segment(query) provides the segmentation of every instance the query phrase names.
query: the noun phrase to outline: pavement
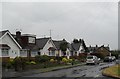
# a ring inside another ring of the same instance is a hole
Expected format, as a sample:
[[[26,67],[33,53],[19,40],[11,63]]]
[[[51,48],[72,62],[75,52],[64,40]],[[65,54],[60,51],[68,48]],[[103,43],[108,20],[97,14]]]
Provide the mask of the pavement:
[[[50,72],[51,71],[55,71],[65,69],[71,68],[83,65],[86,63],[83,63],[79,64],[71,65],[63,66],[53,67],[40,69],[36,69],[32,70],[34,69],[26,71],[17,72],[12,69],[7,70],[6,68],[6,70],[2,70],[2,76],[3,78],[10,77],[14,78],[15,77],[20,77],[30,75],[41,73]]]

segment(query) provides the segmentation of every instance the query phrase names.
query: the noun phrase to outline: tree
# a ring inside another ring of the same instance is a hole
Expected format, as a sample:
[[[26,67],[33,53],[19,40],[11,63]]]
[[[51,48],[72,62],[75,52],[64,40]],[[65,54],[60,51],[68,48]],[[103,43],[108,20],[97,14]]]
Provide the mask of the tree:
[[[66,51],[68,47],[68,43],[65,41],[61,43],[60,42],[60,47],[61,51],[65,54],[63,55],[66,55]]]
[[[86,53],[87,51],[88,53],[88,48],[87,48],[85,43],[83,39],[82,38],[81,43],[82,43]]]
[[[83,42],[82,41],[82,39],[79,39],[79,43]]]
[[[79,43],[78,39],[74,39],[73,42],[74,43]]]

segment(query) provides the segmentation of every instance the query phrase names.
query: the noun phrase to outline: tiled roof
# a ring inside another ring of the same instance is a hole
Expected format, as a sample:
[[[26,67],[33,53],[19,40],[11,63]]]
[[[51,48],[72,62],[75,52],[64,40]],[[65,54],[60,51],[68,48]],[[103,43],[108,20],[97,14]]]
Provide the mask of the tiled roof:
[[[110,50],[108,46],[105,46],[103,45],[99,47],[88,47],[88,50],[91,51],[96,52],[96,50],[97,50],[102,47],[103,47],[109,51]]]
[[[53,42],[58,50],[59,48],[60,50],[60,44],[64,41],[59,41],[53,40]]]
[[[65,42],[69,43],[67,45],[70,50],[71,48],[71,44],[65,40],[58,40],[60,41],[53,40],[53,42],[58,50],[60,49],[60,44],[64,42]]]
[[[35,45],[33,49],[42,49],[50,38],[40,38],[36,39],[36,47]]]
[[[72,46],[72,50],[77,51],[79,50],[80,46],[81,43],[72,43],[71,46]]]

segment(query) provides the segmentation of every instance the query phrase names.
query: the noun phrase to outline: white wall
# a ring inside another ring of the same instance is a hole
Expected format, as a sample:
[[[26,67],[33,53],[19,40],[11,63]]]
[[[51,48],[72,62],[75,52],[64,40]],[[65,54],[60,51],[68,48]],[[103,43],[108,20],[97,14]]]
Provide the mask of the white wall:
[[[71,56],[71,53],[69,49],[67,48],[65,57],[66,56]],[[61,50],[59,51],[60,55],[60,56],[64,56],[63,52]]]
[[[48,55],[49,57],[49,51],[47,50],[51,47],[53,47],[55,46],[51,43],[53,42],[48,42],[52,39],[49,39],[45,46],[44,46],[42,50],[40,50],[42,56],[43,55]]]
[[[16,56],[20,56],[20,49],[19,48],[11,38],[7,33],[1,40],[0,38],[0,42],[2,41],[2,43],[1,42],[0,44],[7,44],[9,47],[10,45],[9,55],[11,58],[15,58]]]
[[[80,53],[84,53],[85,50],[84,49],[83,45],[80,45],[79,52]],[[83,50],[83,51],[82,52],[82,50]]]

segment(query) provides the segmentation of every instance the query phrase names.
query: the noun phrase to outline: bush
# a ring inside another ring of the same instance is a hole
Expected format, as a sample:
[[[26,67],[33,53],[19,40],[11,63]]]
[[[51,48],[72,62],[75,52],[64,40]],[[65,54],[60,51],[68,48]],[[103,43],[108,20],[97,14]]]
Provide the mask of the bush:
[[[50,59],[54,59],[55,61],[56,57],[54,56],[49,56]]]
[[[72,59],[68,59],[69,63],[72,63],[74,61]]]
[[[112,53],[111,51],[111,55],[116,57],[118,60],[119,53],[117,51],[113,51]]]
[[[13,59],[12,63],[15,69],[15,71],[24,70],[26,63],[25,59],[20,57],[17,57]]]
[[[10,61],[6,64],[7,69],[9,69],[13,67],[13,63],[14,62]]]
[[[63,58],[62,61],[64,63],[68,63],[68,59],[67,58]]]
[[[79,56],[80,60],[83,59],[84,59],[88,56],[87,55],[86,53],[80,53]]]
[[[26,64],[28,65],[32,64],[31,63],[27,61]]]
[[[41,63],[43,63],[49,61],[50,58],[46,55],[41,55],[43,56],[35,56],[35,61]]]
[[[30,64],[34,64],[35,66],[36,62],[32,61],[31,61]]]
[[[50,63],[51,61],[52,63],[56,61],[54,59],[50,59]]]

